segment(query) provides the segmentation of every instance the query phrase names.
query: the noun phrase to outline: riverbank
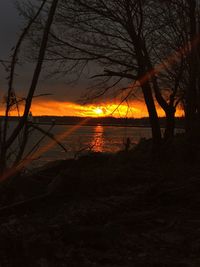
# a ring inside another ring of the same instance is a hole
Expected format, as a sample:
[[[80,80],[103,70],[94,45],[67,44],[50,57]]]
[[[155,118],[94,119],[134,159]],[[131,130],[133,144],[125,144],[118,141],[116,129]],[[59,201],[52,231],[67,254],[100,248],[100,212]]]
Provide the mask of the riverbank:
[[[17,177],[1,185],[0,202],[1,206],[0,213],[0,263],[3,267],[12,266],[71,266],[98,266],[140,266],[199,266],[200,260],[199,252],[200,248],[199,214],[200,202],[200,175],[199,152],[196,147],[188,150],[187,142],[180,136],[172,146],[166,146],[160,155],[151,155],[151,141],[143,141],[133,150],[127,152],[123,151],[113,155],[94,153],[89,154],[77,160],[58,161],[50,164],[25,177]]]

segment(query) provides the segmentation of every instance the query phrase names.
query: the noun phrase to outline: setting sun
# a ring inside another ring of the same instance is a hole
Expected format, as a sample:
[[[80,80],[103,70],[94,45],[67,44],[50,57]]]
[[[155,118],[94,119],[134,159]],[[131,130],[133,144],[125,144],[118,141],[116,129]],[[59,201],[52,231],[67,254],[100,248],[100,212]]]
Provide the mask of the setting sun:
[[[102,116],[104,112],[103,111],[100,107],[98,107],[94,109],[94,112],[95,114],[100,116],[101,114]]]

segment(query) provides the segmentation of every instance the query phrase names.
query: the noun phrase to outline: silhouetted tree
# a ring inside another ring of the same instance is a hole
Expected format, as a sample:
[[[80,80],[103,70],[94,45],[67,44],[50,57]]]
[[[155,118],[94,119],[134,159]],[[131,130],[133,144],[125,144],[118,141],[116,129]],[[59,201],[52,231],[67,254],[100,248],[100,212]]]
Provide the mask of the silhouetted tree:
[[[77,70],[77,65],[82,70],[85,66],[90,66],[93,62],[97,63],[100,68],[95,68],[96,72],[94,73],[96,78],[101,78],[112,83],[112,85],[105,88],[97,95],[100,95],[116,85],[118,81],[124,81],[127,87],[128,95],[137,86],[141,87],[151,123],[153,140],[155,146],[159,146],[161,139],[161,133],[150,80],[148,72],[149,68],[146,55],[146,36],[149,30],[145,16],[148,11],[144,1],[123,0],[104,2],[106,1],[72,1],[66,1],[62,0],[59,4],[53,30],[51,32],[51,36],[47,52],[48,52],[47,59],[54,61],[60,65],[62,70],[66,68],[66,72],[73,69]],[[38,41],[37,38],[32,38],[31,42],[37,45]]]
[[[199,77],[199,47],[200,43],[199,32],[199,4],[197,0],[179,0],[175,1],[172,0],[164,2],[165,12],[169,18],[168,28],[169,29],[165,30],[165,36],[166,32],[171,33],[166,40],[167,46],[177,50],[182,48],[182,58],[178,65],[181,75],[176,75],[177,79],[179,76],[179,91],[181,95],[184,106],[186,121],[186,130],[189,135],[195,132],[198,133],[199,123],[199,89],[198,85]],[[167,9],[170,12],[166,12]],[[174,70],[172,74],[175,74]]]
[[[195,1],[177,0],[179,1],[141,1],[132,0],[102,1],[63,0],[59,3],[53,30],[51,31],[46,60],[57,63],[58,68],[55,72],[67,73],[70,71],[80,72],[86,67],[93,67],[93,77],[100,79],[105,88],[101,87],[101,91],[93,95],[95,97],[100,96],[120,82],[127,85],[127,96],[131,95],[131,89],[140,86],[144,96],[144,100],[147,107],[152,128],[152,133],[154,144],[158,145],[161,140],[160,130],[156,108],[154,101],[154,95],[158,103],[164,111],[166,115],[166,123],[165,140],[173,138],[175,123],[175,115],[176,109],[180,101],[187,103],[186,113],[189,113],[189,106],[194,107],[188,99],[193,90],[186,89],[186,80],[185,75],[191,76],[190,83],[190,87],[194,88],[195,63],[194,56],[194,49],[190,49],[191,43],[195,34],[194,29],[194,12]],[[38,43],[38,39],[31,35],[31,40],[37,47]],[[42,17],[38,22],[38,37],[42,24]],[[188,28],[192,29],[193,33],[188,33]],[[105,86],[105,82],[110,82],[110,86]],[[94,67],[96,63],[99,67]],[[190,97],[194,100],[195,96]],[[191,69],[190,75],[188,70]],[[187,116],[191,118],[191,114]]]
[[[161,65],[162,69],[159,74],[152,75],[152,84],[154,89],[156,100],[166,113],[166,122],[165,139],[167,140],[173,137],[175,125],[175,114],[177,106],[179,105],[183,98],[184,74],[186,63],[187,48],[188,44],[186,39],[184,38],[183,29],[177,23],[180,17],[180,10],[177,10],[173,5],[173,1],[155,1],[150,5],[149,18],[153,31],[148,42],[149,48],[148,47],[147,59],[149,62],[150,69],[157,65]]]
[[[51,34],[50,44],[47,50],[48,54],[47,59],[56,62],[59,66],[61,73],[67,72],[73,70],[78,71],[90,65],[92,61],[99,64],[100,68],[95,68],[95,72],[101,71],[92,77],[101,78],[104,88],[100,87],[101,91],[93,95],[95,97],[100,96],[114,86],[120,81],[125,81],[124,83],[134,84],[133,88],[139,85],[142,89],[146,105],[149,113],[154,141],[159,143],[161,138],[157,114],[154,102],[153,92],[158,103],[165,112],[167,120],[165,135],[165,139],[169,139],[173,136],[174,130],[174,120],[176,108],[179,102],[179,87],[183,72],[184,54],[178,50],[185,44],[179,42],[180,46],[167,47],[175,41],[171,39],[174,34],[174,30],[171,23],[166,15],[166,6],[171,17],[176,20],[175,15],[168,5],[159,1],[143,1],[127,0],[111,1],[107,3],[104,1],[68,1],[62,0],[59,5],[55,22],[55,27]],[[166,66],[166,57],[171,53],[175,53],[177,58],[172,62],[171,66]],[[170,94],[166,92],[166,77],[168,73],[168,87],[170,82]],[[110,86],[106,87],[103,81],[112,82]],[[37,38],[30,39],[37,47]],[[131,86],[129,84],[127,96],[131,95],[130,90]],[[156,67],[156,65],[162,65],[160,72]],[[179,36],[176,36],[176,42]]]
[[[189,50],[190,49],[191,50],[188,62],[188,86],[186,94],[186,129],[190,136],[191,131],[192,132],[199,132],[200,114],[199,106],[200,98],[198,84],[198,78],[200,74],[199,69],[199,44],[200,42],[198,42],[198,46],[194,46],[193,43],[195,39],[200,38],[198,30],[198,14],[197,5],[198,1],[194,0],[188,1],[190,0],[187,0],[185,4],[186,6],[186,14],[188,14],[189,27],[188,37],[190,44]]]
[[[17,139],[21,132],[23,132],[23,137],[21,145],[18,150],[16,155],[15,166],[22,158],[27,141],[27,121],[30,110],[33,97],[36,90],[46,50],[48,39],[50,29],[57,6],[58,0],[52,0],[50,3],[47,19],[44,27],[43,32],[42,38],[40,43],[38,56],[30,87],[25,101],[24,111],[22,117],[19,118],[19,121],[16,127],[8,137],[7,135],[8,119],[9,113],[13,105],[18,105],[14,89],[14,83],[13,85],[15,71],[15,67],[17,63],[18,56],[20,47],[32,24],[33,24],[43,8],[44,4],[48,1],[44,0],[41,4],[35,15],[32,17],[27,26],[22,33],[18,41],[13,54],[10,69],[9,83],[8,92],[6,99],[6,108],[1,141],[1,146],[0,165],[1,173],[6,169],[9,157],[8,152],[15,140]]]

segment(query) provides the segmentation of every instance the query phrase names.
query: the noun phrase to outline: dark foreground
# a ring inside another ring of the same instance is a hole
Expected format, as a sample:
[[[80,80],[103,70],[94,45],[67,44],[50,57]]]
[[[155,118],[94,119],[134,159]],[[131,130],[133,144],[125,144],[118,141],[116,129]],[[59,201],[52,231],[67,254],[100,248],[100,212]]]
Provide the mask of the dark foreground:
[[[72,160],[57,162],[46,167],[27,177],[18,177],[3,183],[0,189],[0,267],[14,266],[49,267],[63,266],[76,267],[88,266],[137,267],[200,266],[200,162],[196,146],[188,148],[182,140],[171,147],[166,146],[160,155],[151,155],[149,142],[141,143],[134,151],[122,152],[112,156],[99,154],[94,154],[83,157],[76,161]]]

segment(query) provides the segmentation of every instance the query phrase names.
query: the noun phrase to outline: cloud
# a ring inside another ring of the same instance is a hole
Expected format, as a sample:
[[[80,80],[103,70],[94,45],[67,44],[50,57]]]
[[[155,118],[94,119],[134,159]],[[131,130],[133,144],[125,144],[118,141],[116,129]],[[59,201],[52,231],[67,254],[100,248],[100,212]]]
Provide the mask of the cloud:
[[[9,51],[15,43],[16,41],[18,31],[19,31],[22,20],[19,16],[14,4],[14,1],[10,0],[2,0],[4,1],[0,1],[0,13],[1,21],[0,26],[1,46],[0,53],[0,57],[7,58],[7,56]]]

